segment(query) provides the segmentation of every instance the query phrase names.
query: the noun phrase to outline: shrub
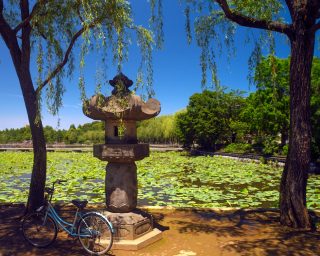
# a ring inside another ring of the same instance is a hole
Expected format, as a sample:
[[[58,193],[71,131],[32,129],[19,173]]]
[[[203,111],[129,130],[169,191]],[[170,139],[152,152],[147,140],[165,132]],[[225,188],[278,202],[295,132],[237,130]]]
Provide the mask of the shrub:
[[[272,137],[268,137],[264,140],[263,145],[263,154],[268,155],[273,155],[278,153],[279,151],[279,145],[276,140]]]
[[[288,145],[287,143],[284,147],[283,145],[282,151],[282,155],[286,156],[288,153]]]
[[[232,143],[228,145],[223,149],[224,152],[229,153],[249,153],[253,151],[252,146],[251,144],[241,143]]]

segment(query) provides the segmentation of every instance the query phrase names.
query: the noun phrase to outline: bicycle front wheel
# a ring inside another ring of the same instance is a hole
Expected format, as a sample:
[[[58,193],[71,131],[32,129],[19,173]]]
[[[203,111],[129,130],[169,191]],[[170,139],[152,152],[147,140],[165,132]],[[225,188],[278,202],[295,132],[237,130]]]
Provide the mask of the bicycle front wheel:
[[[107,220],[103,217],[96,213],[92,212],[86,214],[80,219],[77,231],[79,238],[81,244],[86,251],[91,254],[96,255],[100,255],[104,254],[109,251],[112,246],[113,240],[112,230],[110,225]]]
[[[32,213],[25,218],[22,223],[22,229],[24,238],[32,245],[39,248],[47,247],[54,242],[57,236],[58,229],[56,224],[54,220],[50,216],[46,216],[42,213]]]

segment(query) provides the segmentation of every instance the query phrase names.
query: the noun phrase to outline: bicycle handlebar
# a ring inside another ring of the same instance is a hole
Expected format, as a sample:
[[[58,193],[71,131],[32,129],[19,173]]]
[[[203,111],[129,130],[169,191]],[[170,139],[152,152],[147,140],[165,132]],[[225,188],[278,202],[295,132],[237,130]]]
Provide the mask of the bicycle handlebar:
[[[56,184],[60,184],[68,181],[66,180],[62,180],[58,179],[56,180],[52,183],[52,187],[50,188],[46,187],[45,189],[45,193],[46,191],[50,196],[49,202],[50,201],[51,201],[55,188],[54,189],[55,185]]]

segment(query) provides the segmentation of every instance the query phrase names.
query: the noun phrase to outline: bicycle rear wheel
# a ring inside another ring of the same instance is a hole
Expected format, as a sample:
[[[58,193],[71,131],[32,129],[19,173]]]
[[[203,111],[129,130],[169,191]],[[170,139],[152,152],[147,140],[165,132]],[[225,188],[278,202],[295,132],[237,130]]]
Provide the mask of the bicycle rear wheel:
[[[100,255],[104,254],[109,251],[112,246],[113,240],[112,230],[110,225],[106,219],[99,214],[92,212],[86,214],[80,219],[77,231],[79,238],[81,244],[86,251],[91,254],[96,255]]]
[[[45,217],[45,214],[41,213],[32,213],[25,218],[22,223],[22,229],[24,238],[32,245],[39,248],[47,247],[54,242],[57,236],[58,229],[56,224],[54,220],[49,216]]]

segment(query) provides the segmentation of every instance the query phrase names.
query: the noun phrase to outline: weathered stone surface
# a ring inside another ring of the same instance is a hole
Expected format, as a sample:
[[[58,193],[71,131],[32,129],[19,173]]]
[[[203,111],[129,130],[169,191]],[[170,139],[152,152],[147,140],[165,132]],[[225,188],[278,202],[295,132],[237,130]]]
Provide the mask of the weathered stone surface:
[[[136,144],[137,142],[137,132],[136,121],[129,120],[125,121],[125,124],[120,124],[122,123],[118,120],[107,120],[105,124],[105,143],[108,144]],[[124,125],[125,127],[123,134],[120,134],[121,125]]]
[[[133,240],[138,238],[149,232],[153,230],[153,225],[151,216],[147,217],[146,214],[140,214],[135,212],[125,213],[114,213],[106,211],[105,210],[104,214],[112,223],[115,230],[115,240]]]
[[[116,234],[116,240],[120,241],[119,248],[134,248],[135,250],[153,242],[161,238],[161,233],[153,231],[152,217],[130,212],[136,208],[137,204],[137,168],[134,162],[149,156],[149,144],[137,144],[137,133],[136,122],[154,117],[160,113],[160,102],[155,99],[150,99],[145,103],[140,96],[135,95],[128,89],[134,82],[121,73],[108,82],[114,87],[111,96],[105,98],[102,94],[95,95],[87,102],[84,104],[83,109],[84,114],[92,119],[105,121],[105,144],[101,145],[94,145],[93,155],[103,161],[108,161],[106,168],[105,189],[107,210],[115,214],[109,213],[109,217],[115,228]],[[131,241],[128,243],[122,243],[122,241]],[[148,234],[153,233],[149,237]]]
[[[83,107],[83,111],[85,115],[93,119],[98,120],[129,120],[138,121],[148,119],[154,117],[160,113],[160,102],[155,99],[150,99],[146,102],[143,101],[140,96],[134,94],[128,89],[134,82],[123,74],[121,72],[113,78],[113,79],[109,81],[110,85],[114,87],[114,89],[111,96],[105,98],[102,94],[94,95]]]
[[[134,162],[128,163],[119,163],[109,162],[106,167],[106,178],[105,182],[106,190],[106,205],[108,210],[112,212],[116,212],[120,213],[129,212],[136,208],[137,204],[137,168]]]
[[[100,95],[94,95],[89,101],[87,108],[84,108],[83,111],[85,115],[95,120],[119,120],[120,116],[124,120],[131,120],[138,121],[148,119],[154,117],[160,113],[161,107],[160,102],[155,99],[150,99],[146,102],[143,101],[140,96],[131,94],[122,98],[119,98],[113,95],[108,97],[104,97]]]
[[[162,232],[156,228],[134,240],[125,239],[115,240],[111,249],[118,250],[137,251],[150,245],[162,239]]]
[[[94,145],[93,150],[93,155],[101,160],[111,162],[131,162],[139,160],[141,160],[146,157],[149,156],[149,144],[102,144],[98,145]]]

